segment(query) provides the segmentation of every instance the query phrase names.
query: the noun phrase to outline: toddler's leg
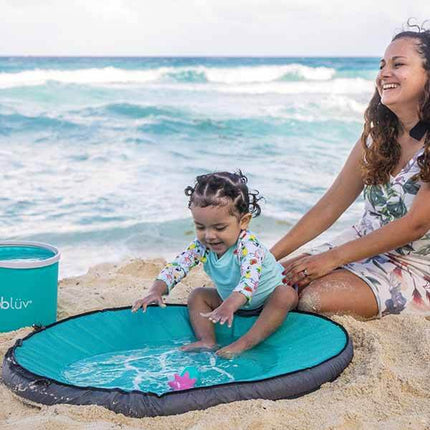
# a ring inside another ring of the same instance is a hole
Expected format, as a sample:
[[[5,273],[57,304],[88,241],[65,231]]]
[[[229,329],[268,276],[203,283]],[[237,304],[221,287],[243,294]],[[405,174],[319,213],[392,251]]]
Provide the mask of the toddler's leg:
[[[296,307],[298,299],[297,292],[291,287],[281,285],[276,288],[266,302],[262,311],[255,323],[248,332],[236,341],[218,350],[217,354],[226,358],[231,358],[241,353],[246,350],[250,349],[264,340],[278,328],[282,323],[290,310]]]
[[[209,288],[201,287],[193,290],[188,299],[188,308],[191,324],[198,341],[191,343],[180,348],[181,350],[186,351],[214,348],[216,343],[214,331],[214,324],[206,318],[199,315],[202,313],[207,313],[212,311],[216,308],[221,305],[222,301],[215,288]]]

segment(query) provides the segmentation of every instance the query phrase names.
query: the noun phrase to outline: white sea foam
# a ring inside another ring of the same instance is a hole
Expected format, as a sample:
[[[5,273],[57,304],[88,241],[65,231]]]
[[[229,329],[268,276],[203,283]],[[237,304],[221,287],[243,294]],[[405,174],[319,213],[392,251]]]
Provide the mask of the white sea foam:
[[[322,81],[332,79],[335,74],[335,69],[324,67],[311,67],[298,64],[291,64],[282,66],[274,65],[263,66],[233,67],[228,68],[199,66],[193,67],[166,67],[144,70],[129,70],[112,67],[71,70],[39,69],[24,71],[16,73],[0,73],[0,88],[8,88],[24,86],[39,86],[51,81],[67,84],[91,84],[98,85],[121,84],[145,84],[175,79],[175,75],[179,77],[185,73],[193,73],[199,76],[204,76],[208,83],[237,84],[264,83],[289,79],[315,81]]]
[[[348,95],[342,94],[327,94],[318,98],[312,97],[308,99],[303,97],[289,101],[288,106],[284,104],[274,105],[268,106],[261,110],[259,114],[264,117],[268,117],[286,120],[294,120],[306,122],[317,122],[338,120],[339,121],[354,122],[358,121],[362,122],[363,114],[366,108],[367,104],[363,103]]]
[[[324,94],[361,94],[366,93],[371,94],[374,88],[374,82],[360,78],[352,79],[336,79],[325,81],[309,81],[287,82],[273,82],[249,85],[221,86],[215,89],[221,92],[263,95],[264,94],[301,94],[305,93]]]
[[[45,85],[47,82],[52,81],[68,84],[119,84],[138,83],[142,84],[159,80],[163,75],[168,72],[169,68],[162,68],[146,70],[127,70],[110,67],[104,68],[96,68],[73,70],[56,70],[38,69],[13,73],[0,73],[0,88],[5,88],[25,86],[32,86]]]
[[[232,84],[261,83],[277,81],[284,79],[293,78],[314,81],[322,81],[332,79],[335,74],[335,69],[324,67],[310,67],[298,64],[292,64],[283,66],[259,66],[249,67],[227,68],[203,68],[209,82],[217,83]]]

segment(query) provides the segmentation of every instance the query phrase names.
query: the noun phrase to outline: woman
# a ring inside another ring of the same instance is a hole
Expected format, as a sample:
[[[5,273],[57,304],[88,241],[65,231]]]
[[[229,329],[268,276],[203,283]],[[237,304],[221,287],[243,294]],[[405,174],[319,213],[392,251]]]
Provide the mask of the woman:
[[[329,228],[364,190],[365,211],[360,221],[332,241],[284,262],[287,284],[298,284],[300,295],[298,309],[326,313],[350,313],[368,318],[403,311],[430,314],[430,30],[400,32],[386,49],[376,80],[376,90],[365,113],[365,123],[363,133],[351,152],[342,170],[331,187],[320,200],[271,250],[277,259],[285,257]]]

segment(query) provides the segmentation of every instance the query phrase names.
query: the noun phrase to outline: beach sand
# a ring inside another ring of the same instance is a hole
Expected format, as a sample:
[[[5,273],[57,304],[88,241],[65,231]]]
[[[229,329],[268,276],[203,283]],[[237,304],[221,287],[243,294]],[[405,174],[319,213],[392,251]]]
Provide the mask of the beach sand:
[[[129,418],[100,407],[59,405],[54,406],[28,405],[6,388],[5,384],[0,384],[0,428],[14,430],[27,428],[44,430],[57,429],[168,429],[301,429],[430,429],[430,318],[407,315],[392,315],[382,319],[364,322],[348,316],[332,317],[347,329],[353,339],[355,352],[352,363],[334,382],[324,384],[319,390],[297,399],[276,401],[262,400],[244,401],[220,405],[201,411],[194,411],[174,416],[138,419]],[[104,308],[129,305],[148,288],[164,263],[162,259],[149,260],[132,260],[119,264],[104,264],[94,267],[85,275],[60,281],[58,318],[63,318],[87,311]],[[185,303],[187,296],[193,287],[211,283],[202,271],[196,269],[168,297],[169,303]],[[23,337],[32,330],[25,328],[18,331],[0,334],[0,353],[1,361],[8,348],[12,346],[17,338]]]

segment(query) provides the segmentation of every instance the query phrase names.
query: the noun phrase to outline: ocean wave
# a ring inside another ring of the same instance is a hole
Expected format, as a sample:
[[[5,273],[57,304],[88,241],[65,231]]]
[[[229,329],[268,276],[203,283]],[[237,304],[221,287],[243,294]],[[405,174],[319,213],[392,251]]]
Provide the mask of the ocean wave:
[[[86,118],[93,119],[105,117],[106,118],[110,118],[115,117],[135,120],[140,119],[165,117],[180,118],[188,115],[186,111],[175,107],[151,105],[125,102],[118,102],[101,105],[91,106],[85,106],[80,109],[75,109],[67,112],[67,114],[75,118]]]
[[[140,83],[146,83],[155,81],[159,79],[167,68],[161,68],[153,70],[127,70],[109,67],[97,68],[72,70],[38,69],[13,73],[0,73],[0,88],[8,88],[24,86],[38,86],[45,85],[50,81],[66,84],[117,84]]]
[[[216,87],[219,92],[232,93],[251,94],[260,95],[273,93],[274,94],[361,94],[366,93],[370,94],[374,89],[374,82],[360,78],[352,79],[335,79],[327,81],[311,81],[289,82],[275,82],[251,85],[239,85],[228,87]]]
[[[33,116],[29,116],[15,113],[13,114],[0,114],[0,124],[2,125],[0,129],[0,135],[6,136],[15,133],[25,132],[26,133],[38,131],[56,130],[64,132],[65,131],[74,130],[80,126],[70,121],[59,118],[55,118],[43,115]]]
[[[234,117],[214,117],[191,111],[150,105],[146,106],[128,103],[120,103],[65,112],[57,117],[41,113],[34,116],[16,113],[12,114],[0,114],[0,136],[9,136],[24,133],[28,135],[40,132],[51,133],[55,137],[57,132],[66,133],[69,137],[76,132],[82,133],[92,130],[102,133],[111,130],[122,133],[124,137],[135,136],[131,141],[136,142],[135,133],[139,133],[140,138],[152,136],[158,137],[177,134],[198,139],[200,135],[218,137],[239,138],[246,135],[251,138],[256,136],[295,135],[296,125],[302,123],[313,123],[313,128],[317,128],[322,124],[341,121],[352,122],[361,122],[365,105],[348,98],[332,96],[328,98],[322,97],[319,103],[298,102],[292,105],[276,105],[263,109],[256,115],[242,115]],[[153,141],[143,139],[145,143]],[[133,121],[131,130],[129,122]],[[83,137],[79,133],[78,140]],[[33,136],[39,138],[39,134]]]
[[[147,137],[151,136],[155,138],[163,136],[178,135],[193,139],[198,139],[203,136],[208,139],[242,139],[246,136],[246,139],[289,136],[290,137],[303,135],[302,127],[312,125],[307,133],[312,136],[317,135],[329,126],[335,129],[342,127],[343,123],[349,124],[362,122],[362,114],[334,113],[330,114],[312,113],[290,113],[286,111],[280,111],[270,116],[258,118],[257,117],[224,119],[196,118],[190,119],[168,118],[158,118],[138,126],[138,131]],[[198,150],[203,154],[212,154],[216,147],[210,145]],[[265,154],[279,154],[278,150],[273,147],[268,147]],[[257,145],[261,147],[261,142]]]
[[[204,68],[204,72],[207,78],[208,82],[230,84],[239,84],[260,83],[282,81],[295,81],[300,80],[309,81],[330,80],[336,73],[336,69],[325,67],[311,67],[299,64],[291,64],[282,66],[260,66],[248,67],[226,68]]]
[[[129,103],[114,103],[106,106],[102,109],[107,113],[117,115],[134,119],[139,119],[151,117],[183,117],[185,114],[185,112],[179,109],[174,108],[162,107],[150,105],[141,105]]]
[[[308,100],[305,98],[298,98],[287,104],[272,105],[265,108],[261,111],[262,116],[287,120],[296,120],[306,122],[317,122],[332,121],[336,120],[340,121],[353,122],[362,121],[363,114],[367,106],[367,102],[363,100],[360,101],[353,97],[343,94],[329,94],[320,96],[317,101],[313,96]]]
[[[291,64],[289,65],[279,65],[231,67],[210,67],[204,66],[182,67],[163,67],[152,69],[129,70],[112,67],[82,69],[74,70],[40,69],[29,70],[16,73],[0,73],[0,88],[9,88],[25,86],[38,86],[45,85],[49,82],[58,82],[64,84],[91,84],[98,85],[121,84],[132,84],[136,85],[160,82],[212,83],[229,85],[273,82],[280,81],[324,81],[332,79],[336,73],[336,69],[325,67],[312,67],[299,64]]]
[[[211,136],[215,138],[237,138],[246,135],[250,137],[257,136],[263,136],[275,134],[281,134],[291,127],[287,124],[278,124],[274,121],[268,121],[264,119],[251,118],[218,119],[202,118],[159,118],[151,122],[146,123],[138,127],[138,130],[143,133],[158,136],[177,134],[184,135],[190,137],[197,138],[200,136]],[[204,149],[200,149],[200,151],[209,151],[214,148],[209,147]]]

